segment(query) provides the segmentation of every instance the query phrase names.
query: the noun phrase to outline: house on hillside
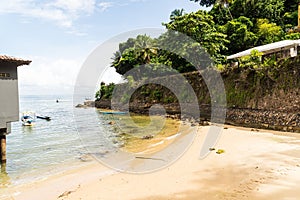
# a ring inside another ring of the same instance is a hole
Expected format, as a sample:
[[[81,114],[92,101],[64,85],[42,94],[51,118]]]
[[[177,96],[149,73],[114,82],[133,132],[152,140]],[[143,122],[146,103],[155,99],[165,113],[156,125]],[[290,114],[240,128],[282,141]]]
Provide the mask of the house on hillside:
[[[255,47],[238,53],[228,56],[227,55],[227,60],[231,60],[241,58],[241,57],[250,55],[252,50],[258,50],[258,51],[263,53],[262,60],[266,57],[274,56],[275,55],[276,60],[281,60],[279,59],[294,57],[298,56],[299,53],[300,55],[300,40],[284,40],[277,42],[273,43]]]

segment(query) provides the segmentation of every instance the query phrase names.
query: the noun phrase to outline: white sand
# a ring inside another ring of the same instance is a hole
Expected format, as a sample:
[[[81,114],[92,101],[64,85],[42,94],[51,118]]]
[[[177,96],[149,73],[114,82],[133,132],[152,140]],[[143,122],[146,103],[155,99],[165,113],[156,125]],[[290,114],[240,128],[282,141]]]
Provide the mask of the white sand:
[[[51,177],[42,181],[12,188],[10,192],[11,198],[16,200],[65,199],[75,200],[118,199],[207,199],[279,199],[300,199],[300,150],[300,134],[285,133],[265,131],[253,132],[248,129],[230,127],[224,131],[215,149],[225,149],[224,154],[218,154],[214,151],[205,159],[199,160],[200,149],[209,127],[200,127],[195,140],[190,148],[179,160],[169,167],[153,173],[136,175],[116,172],[94,161],[88,166]]]

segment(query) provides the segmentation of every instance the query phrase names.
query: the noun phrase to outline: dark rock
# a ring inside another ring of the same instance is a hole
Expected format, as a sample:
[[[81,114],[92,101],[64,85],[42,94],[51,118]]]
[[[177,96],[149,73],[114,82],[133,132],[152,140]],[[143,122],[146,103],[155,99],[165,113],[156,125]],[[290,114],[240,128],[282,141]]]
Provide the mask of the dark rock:
[[[80,104],[79,104],[74,107],[76,108],[86,108],[87,106]]]
[[[155,136],[151,135],[145,135],[147,136],[143,136],[142,139],[148,140],[153,138]]]
[[[95,101],[85,101],[84,104],[84,106],[91,107],[95,107]]]
[[[108,122],[109,125],[114,125],[116,123],[113,121]]]

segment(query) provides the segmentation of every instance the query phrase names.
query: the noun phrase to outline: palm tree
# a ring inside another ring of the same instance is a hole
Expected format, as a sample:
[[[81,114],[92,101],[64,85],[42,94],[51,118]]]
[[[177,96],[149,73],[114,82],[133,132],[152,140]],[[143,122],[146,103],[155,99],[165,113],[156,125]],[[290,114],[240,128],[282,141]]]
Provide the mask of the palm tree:
[[[170,16],[170,20],[173,21],[174,21],[176,17],[179,17],[183,15],[184,13],[184,9],[176,9],[173,11],[172,12]]]
[[[151,60],[151,57],[157,54],[158,50],[155,46],[155,43],[153,39],[146,35],[138,35],[135,42],[134,48],[136,51],[137,55],[137,59],[141,61],[141,63],[149,64]]]
[[[122,60],[122,53],[120,51],[116,51],[111,59],[114,61],[111,63],[111,67],[117,67],[120,63]]]

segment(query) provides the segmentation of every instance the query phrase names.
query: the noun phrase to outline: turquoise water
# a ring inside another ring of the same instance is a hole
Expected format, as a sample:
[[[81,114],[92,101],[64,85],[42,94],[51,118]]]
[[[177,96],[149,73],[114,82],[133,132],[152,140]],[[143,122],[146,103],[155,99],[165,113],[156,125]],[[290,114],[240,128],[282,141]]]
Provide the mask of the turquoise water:
[[[72,96],[24,96],[20,98],[20,113],[26,111],[34,111],[38,114],[50,116],[52,120],[48,121],[40,119],[36,119],[35,125],[31,127],[23,126],[20,121],[12,123],[12,130],[11,134],[7,136],[7,157],[6,172],[2,170],[0,174],[0,188],[11,185],[29,182],[37,179],[41,179],[51,174],[62,171],[66,169],[82,165],[82,158],[89,153],[96,154],[106,153],[117,148],[117,144],[113,142],[112,135],[114,135],[114,131],[108,124],[109,118],[100,114],[95,108],[82,109],[74,108],[73,103]],[[57,98],[60,103],[55,103]]]

